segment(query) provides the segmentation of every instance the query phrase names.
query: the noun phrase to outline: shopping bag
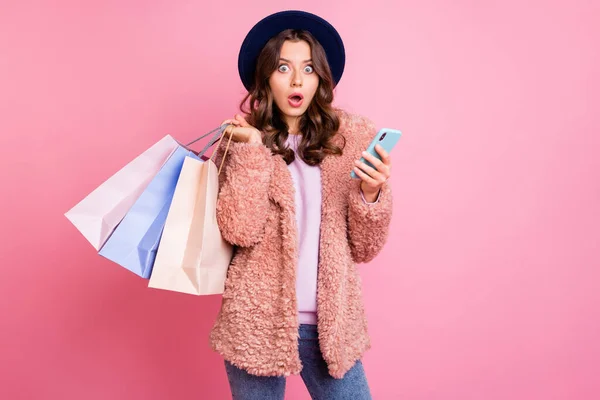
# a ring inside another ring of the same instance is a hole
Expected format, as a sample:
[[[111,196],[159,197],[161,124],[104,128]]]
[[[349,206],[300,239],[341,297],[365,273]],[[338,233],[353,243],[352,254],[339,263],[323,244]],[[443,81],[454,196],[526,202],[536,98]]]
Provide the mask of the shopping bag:
[[[160,239],[167,215],[175,190],[176,185],[186,157],[199,159],[192,151],[180,145],[172,154],[130,209],[109,238],[99,251],[100,255],[124,267],[134,273],[146,279],[150,276]]]
[[[92,245],[97,251],[101,248],[115,228],[163,165],[179,144],[169,135],[167,135],[133,160],[99,186],[65,214],[65,215]]]
[[[227,272],[233,253],[233,247],[222,238],[216,219],[216,206],[219,187],[218,175],[221,171],[229,145],[229,141],[219,171],[211,158],[204,162],[186,156],[175,190],[157,253],[148,287],[198,295],[223,294]]]

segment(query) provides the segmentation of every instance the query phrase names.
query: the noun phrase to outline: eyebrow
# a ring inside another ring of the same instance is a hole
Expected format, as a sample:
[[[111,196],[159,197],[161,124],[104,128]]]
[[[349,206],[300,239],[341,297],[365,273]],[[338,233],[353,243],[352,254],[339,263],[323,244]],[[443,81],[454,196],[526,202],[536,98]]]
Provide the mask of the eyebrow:
[[[285,62],[291,63],[291,61],[285,58],[280,57],[280,60],[287,61]],[[309,60],[304,60],[303,63],[312,62],[312,59],[307,59]]]

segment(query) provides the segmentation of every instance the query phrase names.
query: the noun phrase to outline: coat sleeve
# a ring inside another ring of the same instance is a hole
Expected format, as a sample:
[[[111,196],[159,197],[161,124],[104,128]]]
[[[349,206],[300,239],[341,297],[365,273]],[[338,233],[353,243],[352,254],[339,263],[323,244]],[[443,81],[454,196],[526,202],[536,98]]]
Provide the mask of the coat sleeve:
[[[348,201],[348,237],[352,257],[355,263],[365,263],[371,261],[381,250],[387,241],[392,215],[393,201],[390,183],[384,183],[380,191],[377,203],[367,203],[363,200],[363,196],[360,188],[362,179],[352,179]],[[353,134],[358,137],[355,160],[360,158],[360,152],[367,148],[372,139],[376,134],[376,128],[372,121],[362,117],[360,122],[356,123]]]
[[[242,247],[249,247],[258,243],[262,238],[269,208],[268,190],[272,174],[273,167],[271,151],[262,144],[241,143],[231,141],[219,178],[219,194],[217,199],[216,216],[220,231],[224,239],[234,245]],[[223,144],[218,142],[214,159],[216,166],[220,167],[224,152],[227,145],[227,138],[223,138]]]

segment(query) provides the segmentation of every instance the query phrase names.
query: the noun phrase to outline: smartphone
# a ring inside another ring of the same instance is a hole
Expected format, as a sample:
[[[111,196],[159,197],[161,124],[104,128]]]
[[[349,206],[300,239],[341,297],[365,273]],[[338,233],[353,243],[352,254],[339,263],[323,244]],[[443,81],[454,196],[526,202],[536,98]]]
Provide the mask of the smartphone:
[[[387,128],[382,128],[373,139],[366,151],[374,156],[381,161],[381,156],[377,152],[375,148],[375,144],[380,144],[387,153],[389,154],[400,138],[402,134],[401,131],[393,129]],[[363,157],[361,157],[360,161],[366,163],[369,167],[375,168],[372,164]],[[360,178],[352,169],[351,177],[355,179]]]

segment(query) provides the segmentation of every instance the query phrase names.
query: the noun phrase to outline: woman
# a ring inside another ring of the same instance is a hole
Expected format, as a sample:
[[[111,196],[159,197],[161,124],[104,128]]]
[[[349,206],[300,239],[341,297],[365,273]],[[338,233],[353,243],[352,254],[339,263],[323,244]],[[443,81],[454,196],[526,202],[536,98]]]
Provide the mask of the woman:
[[[223,356],[234,399],[283,399],[287,375],[300,373],[313,399],[367,399],[371,397],[361,360],[370,343],[362,300],[360,275],[355,264],[371,261],[386,242],[392,211],[392,194],[387,181],[390,176],[391,158],[378,146],[382,161],[366,156],[376,169],[357,161],[376,133],[374,124],[367,119],[332,107],[333,89],[341,77],[344,66],[344,51],[341,39],[333,27],[319,16],[299,11],[286,11],[266,17],[249,32],[240,52],[239,64],[240,76],[249,92],[240,105],[241,111],[248,102],[246,117],[239,115],[222,123],[228,125],[224,135],[231,138],[220,179],[220,190],[217,205],[217,221],[224,238],[235,246],[234,256],[229,267],[221,309],[210,335],[211,347]],[[215,164],[220,165],[227,145],[222,142],[217,149]],[[353,167],[360,179],[349,177]]]

